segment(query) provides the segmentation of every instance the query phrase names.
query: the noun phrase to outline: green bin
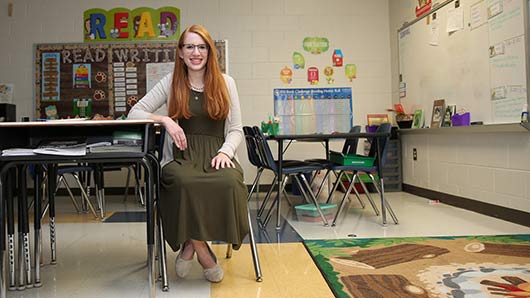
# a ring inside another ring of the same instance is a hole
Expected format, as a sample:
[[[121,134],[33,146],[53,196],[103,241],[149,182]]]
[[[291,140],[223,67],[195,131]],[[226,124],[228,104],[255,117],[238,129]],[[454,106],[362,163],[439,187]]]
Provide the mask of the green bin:
[[[345,154],[338,152],[334,151],[330,151],[330,160],[334,163],[341,165],[354,166],[362,166],[366,167],[373,166],[375,159],[375,157],[369,157],[360,155],[352,154]]]

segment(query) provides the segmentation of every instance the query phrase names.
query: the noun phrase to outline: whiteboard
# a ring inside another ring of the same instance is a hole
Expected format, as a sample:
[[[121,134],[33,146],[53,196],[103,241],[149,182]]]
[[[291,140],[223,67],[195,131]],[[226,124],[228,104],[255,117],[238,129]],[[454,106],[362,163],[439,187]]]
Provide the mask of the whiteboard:
[[[527,77],[528,44],[527,37],[528,0],[448,0],[433,8],[429,14],[404,25],[398,32],[400,84],[400,102],[410,114],[417,109],[424,109],[426,127],[430,124],[433,102],[438,99],[445,99],[445,105],[456,105],[457,111],[469,111],[471,116],[471,121],[482,121],[486,124],[519,122],[523,105],[528,102]]]

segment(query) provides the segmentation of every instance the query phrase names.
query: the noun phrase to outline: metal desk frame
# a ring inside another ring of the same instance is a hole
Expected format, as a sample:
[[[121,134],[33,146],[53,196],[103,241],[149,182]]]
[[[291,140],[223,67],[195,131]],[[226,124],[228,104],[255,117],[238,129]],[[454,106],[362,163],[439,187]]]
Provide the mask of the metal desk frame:
[[[0,123],[0,149],[15,148],[31,148],[35,146],[35,142],[46,138],[69,137],[86,137],[88,143],[112,139],[112,131],[121,129],[126,130],[142,131],[143,143],[142,152],[111,152],[89,153],[85,156],[33,155],[23,156],[0,156],[0,265],[0,298],[7,297],[6,288],[6,270],[5,266],[6,256],[6,228],[5,223],[7,215],[4,209],[5,203],[13,198],[4,197],[4,183],[8,170],[17,166],[25,166],[31,164],[44,164],[55,165],[59,163],[111,163],[138,162],[142,164],[145,170],[147,196],[146,200],[148,272],[149,292],[149,297],[156,297],[154,266],[155,258],[155,250],[154,235],[155,231],[154,214],[154,177],[158,176],[155,171],[159,171],[158,161],[152,153],[154,146],[154,137],[153,120],[105,120],[101,121],[69,121]],[[35,240],[34,281],[35,285],[40,285],[40,272],[38,258],[41,249],[38,240],[40,236],[40,220],[35,220]],[[29,249],[29,243],[23,245]],[[41,193],[37,189],[35,193]],[[27,278],[31,281],[31,275]],[[35,204],[37,208],[41,208]]]
[[[385,138],[390,137],[390,133],[370,133],[362,132],[360,133],[345,133],[323,134],[308,134],[286,135],[273,135],[268,137],[269,140],[275,140],[278,144],[278,150],[277,154],[278,162],[278,177],[282,177],[282,166],[284,151],[284,141],[319,142],[325,142],[326,159],[329,159],[329,141],[332,139],[339,139],[362,138],[371,139],[375,140],[375,144],[377,147],[377,157],[381,156],[380,140]],[[378,162],[378,175],[380,180],[381,190],[381,195],[382,222],[385,227],[387,222],[386,215],[386,210],[384,192],[384,181],[382,165],[382,158],[377,158]],[[279,211],[280,206],[281,192],[277,193],[278,198],[277,207]],[[282,189],[282,179],[277,179],[278,189]],[[280,225],[280,219],[278,216],[276,228],[279,229]]]

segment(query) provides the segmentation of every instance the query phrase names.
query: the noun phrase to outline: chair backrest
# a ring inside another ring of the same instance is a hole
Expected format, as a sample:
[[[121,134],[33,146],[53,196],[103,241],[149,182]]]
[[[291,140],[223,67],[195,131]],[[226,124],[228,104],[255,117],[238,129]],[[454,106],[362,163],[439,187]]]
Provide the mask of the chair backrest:
[[[259,167],[263,167],[263,164],[260,157],[257,142],[252,127],[248,126],[244,126],[243,128],[243,132],[244,132],[248,158],[251,164],[259,168]]]
[[[384,165],[386,161],[386,152],[387,146],[386,146],[390,137],[390,135],[388,137],[380,139],[379,143],[380,145],[381,154],[382,160],[381,158],[382,165]],[[392,127],[392,123],[381,123],[378,128],[377,127],[376,133],[386,133],[390,134]],[[371,140],[371,145],[369,153],[369,156],[376,156],[375,160],[374,165],[378,165],[378,160],[380,157],[376,155],[377,147],[375,141],[376,140]]]
[[[356,137],[354,138],[346,139],[346,140],[343,146],[342,151],[343,154],[354,154],[357,152],[358,142],[358,138]],[[361,126],[357,125],[358,126],[355,126],[350,129],[350,133],[359,133],[361,130]]]
[[[257,145],[261,155],[264,167],[265,167],[272,170],[272,171],[277,172],[278,170],[277,166],[275,162],[274,157],[271,150],[269,146],[266,138],[260,128],[254,125],[253,129]]]

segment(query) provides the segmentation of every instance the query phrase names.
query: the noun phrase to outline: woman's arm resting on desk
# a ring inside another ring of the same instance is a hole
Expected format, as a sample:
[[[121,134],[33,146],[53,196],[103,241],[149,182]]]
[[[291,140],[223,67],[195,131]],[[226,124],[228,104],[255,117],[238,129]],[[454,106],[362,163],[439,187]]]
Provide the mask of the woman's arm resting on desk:
[[[132,107],[128,115],[128,119],[149,119],[161,124],[165,128],[167,133],[173,140],[178,149],[183,150],[187,148],[187,141],[183,130],[174,120],[167,116],[167,107],[164,115],[154,114],[154,112],[167,104],[173,75],[170,73],[157,83],[137,104]]]

